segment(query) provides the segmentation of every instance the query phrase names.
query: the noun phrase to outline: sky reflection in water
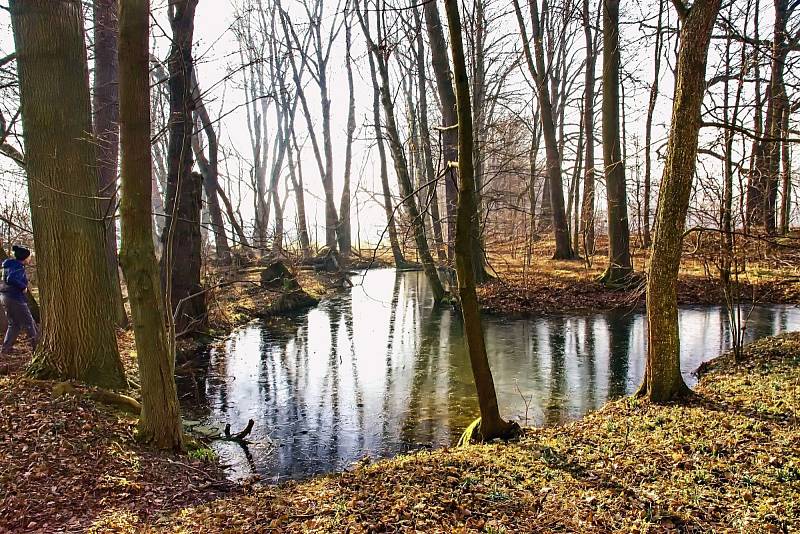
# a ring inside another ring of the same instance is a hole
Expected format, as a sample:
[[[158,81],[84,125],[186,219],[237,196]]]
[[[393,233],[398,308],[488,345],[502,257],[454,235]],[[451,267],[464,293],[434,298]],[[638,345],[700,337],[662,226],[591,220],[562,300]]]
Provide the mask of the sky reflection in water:
[[[239,479],[255,472],[271,481],[345,469],[365,455],[376,458],[420,448],[450,445],[479,413],[470,368],[463,344],[460,319],[450,308],[434,308],[423,273],[398,273],[388,270],[373,270],[352,279],[357,287],[298,317],[245,326],[232,334],[223,349],[209,354],[207,375],[180,384],[183,404],[189,413],[213,424],[231,423],[233,430],[243,428],[251,417],[256,423],[250,438],[257,443],[244,448],[234,443],[214,443],[224,463],[232,464],[230,476]],[[487,346],[502,414],[526,424],[558,424],[601,406],[606,400],[631,393],[643,377],[646,342],[644,315],[636,312],[616,311],[582,316],[548,316],[520,319],[484,316]],[[695,384],[693,372],[699,364],[728,348],[729,330],[721,307],[681,309],[682,367],[686,381]],[[748,340],[784,331],[800,329],[800,309],[787,306],[755,308],[748,325]]]

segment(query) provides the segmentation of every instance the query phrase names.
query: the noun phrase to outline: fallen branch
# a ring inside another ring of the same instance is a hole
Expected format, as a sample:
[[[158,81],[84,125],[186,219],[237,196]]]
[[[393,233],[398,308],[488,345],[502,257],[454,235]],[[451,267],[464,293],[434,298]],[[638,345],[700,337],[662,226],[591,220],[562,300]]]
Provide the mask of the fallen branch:
[[[224,441],[229,441],[242,443],[246,442],[245,438],[250,434],[252,430],[254,425],[254,419],[249,419],[247,426],[241,431],[235,435],[231,435],[230,431],[231,427],[230,424],[226,424],[224,431],[224,438],[221,437],[217,439]]]

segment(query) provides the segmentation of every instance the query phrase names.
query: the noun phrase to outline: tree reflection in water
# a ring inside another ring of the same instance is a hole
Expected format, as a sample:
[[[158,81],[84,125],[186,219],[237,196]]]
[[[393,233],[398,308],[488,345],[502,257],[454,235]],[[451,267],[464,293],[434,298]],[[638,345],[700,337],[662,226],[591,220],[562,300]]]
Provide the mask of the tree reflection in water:
[[[385,457],[417,448],[452,445],[464,428],[479,413],[469,363],[463,347],[460,317],[447,307],[435,308],[423,274],[376,270],[354,278],[355,287],[298,316],[248,325],[233,333],[222,348],[211,351],[206,370],[180,385],[186,416],[201,418],[212,424],[244,427],[250,417],[256,421],[249,450],[222,441],[214,445],[225,463],[233,465],[231,476],[236,479],[255,471],[268,479],[294,478],[344,469],[364,456]],[[641,312],[621,311],[579,316],[546,316],[517,319],[487,316],[483,324],[501,411],[524,422],[525,404],[520,392],[529,399],[528,424],[557,424],[579,416],[612,398],[632,393],[643,375],[647,328]],[[730,335],[723,311],[717,307],[681,309],[682,361],[686,382],[693,383],[692,370],[728,346]],[[747,340],[800,327],[800,309],[783,306],[755,308],[748,323]]]

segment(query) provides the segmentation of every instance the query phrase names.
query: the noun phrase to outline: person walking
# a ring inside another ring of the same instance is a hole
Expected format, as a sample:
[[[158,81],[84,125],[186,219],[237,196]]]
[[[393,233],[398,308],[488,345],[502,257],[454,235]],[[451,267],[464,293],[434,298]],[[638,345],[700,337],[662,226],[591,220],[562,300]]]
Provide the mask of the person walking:
[[[8,327],[1,349],[0,354],[9,354],[20,332],[24,329],[28,334],[32,348],[35,350],[38,339],[38,333],[36,324],[31,314],[27,301],[28,281],[24,266],[29,262],[31,253],[27,248],[15,244],[12,248],[13,257],[2,262],[2,284],[0,284],[0,302],[5,310],[8,323]]]

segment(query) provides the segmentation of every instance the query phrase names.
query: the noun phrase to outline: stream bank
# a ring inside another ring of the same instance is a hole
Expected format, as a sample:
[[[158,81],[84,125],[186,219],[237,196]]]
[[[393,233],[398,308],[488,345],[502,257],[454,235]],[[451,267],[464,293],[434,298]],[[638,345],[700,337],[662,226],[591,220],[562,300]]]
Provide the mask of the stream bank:
[[[800,524],[800,334],[794,333],[761,340],[747,347],[744,362],[736,365],[727,358],[719,359],[701,379],[694,397],[680,404],[656,405],[629,397],[615,401],[577,421],[559,427],[528,429],[517,442],[424,452],[375,463],[363,462],[351,471],[278,486],[257,487],[254,491],[183,510],[157,523],[129,518],[123,523],[106,520],[98,525],[132,532],[144,527],[167,532],[277,531],[284,532],[388,532],[406,529],[427,532],[732,532],[792,532]]]

